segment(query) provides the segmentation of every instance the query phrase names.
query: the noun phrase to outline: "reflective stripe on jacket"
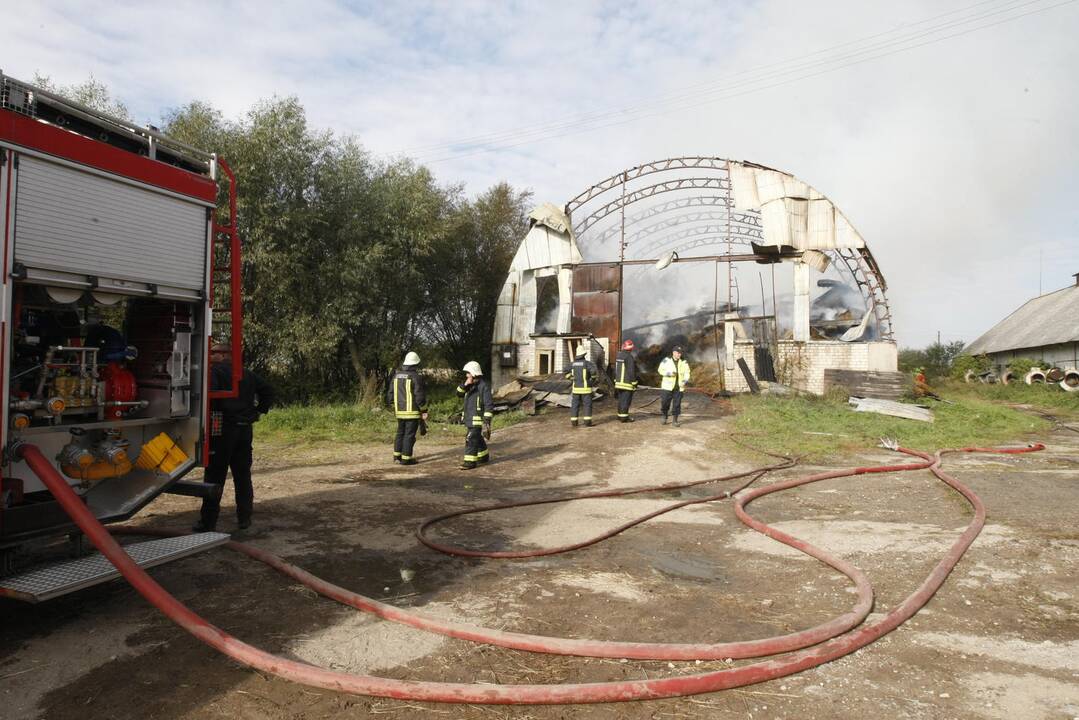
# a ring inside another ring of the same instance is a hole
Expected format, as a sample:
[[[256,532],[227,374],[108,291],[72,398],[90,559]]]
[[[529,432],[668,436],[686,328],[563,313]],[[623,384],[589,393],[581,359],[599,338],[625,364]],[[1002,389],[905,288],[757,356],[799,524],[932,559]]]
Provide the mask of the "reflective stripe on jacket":
[[[638,384],[635,359],[631,352],[624,350],[618,353],[615,364],[615,388],[623,390],[635,390]]]
[[[684,390],[690,379],[690,368],[688,362],[683,359],[676,361],[671,357],[666,357],[660,364],[658,371],[662,378],[661,385],[661,389],[667,391],[680,390]]]
[[[478,427],[493,417],[493,402],[491,390],[487,382],[482,378],[477,378],[469,387],[458,386],[456,390],[458,395],[464,397],[463,421],[466,427]]]
[[[592,394],[597,383],[598,369],[593,361],[582,358],[576,360],[571,364],[570,369],[564,376],[568,379],[572,378],[572,394]]]
[[[411,366],[400,368],[392,378],[387,395],[387,400],[394,410],[396,419],[418,419],[426,409],[426,395],[424,382],[422,376]]]

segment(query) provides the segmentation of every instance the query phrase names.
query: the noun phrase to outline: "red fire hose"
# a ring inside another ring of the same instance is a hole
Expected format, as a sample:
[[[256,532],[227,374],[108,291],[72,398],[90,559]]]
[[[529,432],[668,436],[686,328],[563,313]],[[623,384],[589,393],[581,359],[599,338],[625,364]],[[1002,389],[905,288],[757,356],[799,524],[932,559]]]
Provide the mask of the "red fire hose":
[[[81,530],[141,595],[176,623],[207,644],[239,662],[294,682],[348,693],[424,701],[493,704],[558,704],[608,702],[665,698],[704,693],[766,681],[814,667],[864,647],[914,615],[936,591],[980,531],[985,519],[985,509],[977,495],[940,469],[942,450],[933,455],[900,448],[903,453],[922,458],[925,462],[893,466],[875,466],[823,473],[759,488],[736,498],[734,511],[743,522],[770,537],[804,551],[805,543],[750,517],[744,507],[763,495],[825,479],[868,473],[926,469],[962,494],[974,508],[974,519],[916,591],[880,619],[822,643],[781,657],[743,666],[685,676],[634,681],[554,685],[491,685],[406,681],[337,672],[276,656],[236,639],[189,610],[134,563],[36,447],[25,443],[14,449],[15,456],[26,461]],[[229,546],[262,561],[327,596],[388,618],[420,627],[432,619],[376,602],[321,580],[271,554],[234,541]],[[497,645],[507,633],[471,627],[468,638]],[[1044,449],[1041,444],[1015,449],[963,448],[963,452],[1023,453]],[[553,652],[539,645],[531,650]]]

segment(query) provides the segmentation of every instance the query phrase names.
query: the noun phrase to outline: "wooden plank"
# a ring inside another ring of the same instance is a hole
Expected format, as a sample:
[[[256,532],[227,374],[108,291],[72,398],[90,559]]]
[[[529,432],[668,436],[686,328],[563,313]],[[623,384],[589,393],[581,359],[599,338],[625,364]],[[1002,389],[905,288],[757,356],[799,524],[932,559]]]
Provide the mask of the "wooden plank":
[[[829,368],[824,371],[824,387],[826,391],[833,388],[840,388],[844,390],[850,395],[866,397],[877,397],[891,399],[897,399],[910,390],[909,378],[903,373],[879,371],[861,371],[845,369]]]
[[[760,388],[756,380],[753,376],[744,358],[738,358],[737,363],[750,389],[751,393],[756,395],[760,393]]]

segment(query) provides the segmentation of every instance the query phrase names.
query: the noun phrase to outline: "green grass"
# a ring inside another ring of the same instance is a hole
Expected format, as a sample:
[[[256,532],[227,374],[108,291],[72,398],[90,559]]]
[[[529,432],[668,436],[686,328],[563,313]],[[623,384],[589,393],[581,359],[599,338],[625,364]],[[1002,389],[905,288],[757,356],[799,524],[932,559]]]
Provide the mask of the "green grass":
[[[396,431],[396,421],[392,411],[387,408],[369,408],[357,403],[328,403],[305,405],[289,405],[275,408],[256,425],[256,437],[259,441],[274,444],[311,443],[327,442],[338,443],[371,443],[391,441]],[[462,402],[456,395],[454,386],[438,385],[430,389],[428,404],[429,416],[429,431],[435,439],[454,438],[464,433],[463,426],[450,424],[450,420],[460,411]],[[495,430],[518,423],[526,417],[517,410],[496,415],[492,424]]]
[[[926,451],[970,445],[989,445],[1027,440],[1031,432],[1045,432],[1051,428],[1051,422],[990,400],[976,397],[956,397],[954,405],[927,401],[935,416],[935,422],[929,423],[869,413],[858,413],[849,407],[845,396],[807,397],[747,396],[736,396],[732,401],[736,414],[733,420],[734,428],[748,444],[768,451],[806,456],[807,461],[820,461],[877,445],[881,437],[897,439],[902,446]]]
[[[949,381],[941,384],[939,389],[942,396],[957,400],[976,399],[987,400],[999,403],[1029,405],[1036,409],[1049,413],[1065,421],[1079,419],[1079,392],[1070,393],[1063,390],[1056,384],[1034,385],[1029,386],[1024,383],[1006,385],[998,384],[965,383],[956,381]]]

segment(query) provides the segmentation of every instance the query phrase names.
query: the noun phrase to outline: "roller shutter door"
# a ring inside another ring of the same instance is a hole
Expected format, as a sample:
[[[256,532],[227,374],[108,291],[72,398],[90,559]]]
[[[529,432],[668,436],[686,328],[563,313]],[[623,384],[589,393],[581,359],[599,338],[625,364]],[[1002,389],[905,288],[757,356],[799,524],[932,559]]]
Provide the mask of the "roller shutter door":
[[[204,286],[207,233],[207,208],[202,205],[24,154],[19,158],[15,223],[15,260],[30,268],[54,270],[196,290]]]

